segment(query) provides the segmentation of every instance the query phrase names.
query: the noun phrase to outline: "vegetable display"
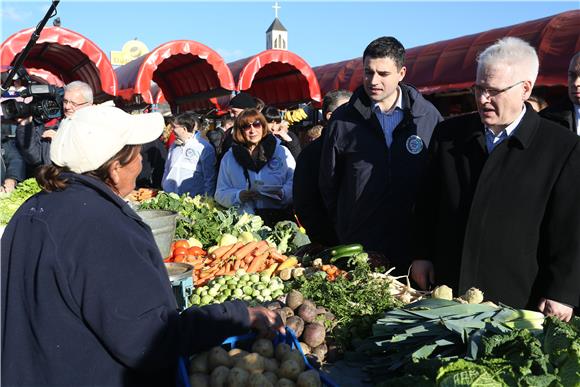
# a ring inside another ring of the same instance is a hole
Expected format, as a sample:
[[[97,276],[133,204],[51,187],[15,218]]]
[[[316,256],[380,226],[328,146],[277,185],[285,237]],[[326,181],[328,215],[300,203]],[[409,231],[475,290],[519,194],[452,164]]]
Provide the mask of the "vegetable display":
[[[0,225],[6,225],[20,206],[29,198],[35,194],[41,191],[41,190],[35,178],[29,178],[18,184],[15,190],[10,193],[4,193],[0,194]]]

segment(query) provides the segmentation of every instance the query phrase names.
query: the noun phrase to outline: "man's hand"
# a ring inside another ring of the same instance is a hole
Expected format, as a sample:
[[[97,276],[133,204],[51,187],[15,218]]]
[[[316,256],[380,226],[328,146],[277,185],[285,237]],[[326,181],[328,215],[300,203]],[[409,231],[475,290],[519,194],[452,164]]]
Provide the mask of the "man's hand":
[[[546,316],[554,316],[563,321],[569,322],[572,317],[573,313],[573,307],[556,301],[544,298],[540,298],[538,306],[538,310]]]
[[[18,124],[19,125],[24,126],[29,124],[32,123],[33,118],[31,117],[33,116],[30,116],[26,118],[17,118],[16,120]]]
[[[52,140],[55,136],[57,132],[54,130],[50,129],[45,131],[44,131],[41,136],[43,138],[49,139]]]
[[[246,202],[252,200],[253,200],[257,197],[258,193],[254,191],[246,190],[242,190],[239,194],[239,198],[241,202]]]
[[[249,307],[248,310],[250,318],[251,327],[258,332],[261,337],[272,339],[276,336],[276,333],[286,334],[286,330],[279,314],[263,307]]]
[[[15,190],[15,189],[17,182],[17,181],[11,178],[6,178],[3,184],[0,188],[0,192],[4,192],[9,193]]]
[[[431,261],[425,260],[413,260],[411,268],[411,279],[413,279],[422,290],[427,290],[431,284],[435,283],[434,267]]]

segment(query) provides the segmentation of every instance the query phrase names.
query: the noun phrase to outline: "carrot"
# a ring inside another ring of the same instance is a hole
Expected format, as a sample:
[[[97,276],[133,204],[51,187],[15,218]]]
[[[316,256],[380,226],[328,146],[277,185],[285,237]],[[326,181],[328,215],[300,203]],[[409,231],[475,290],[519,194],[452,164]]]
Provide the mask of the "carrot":
[[[278,262],[284,262],[288,257],[280,253],[274,248],[270,248],[269,251],[270,252],[270,256]]]
[[[249,254],[244,258],[244,262],[247,264],[250,264],[255,258],[257,256],[256,252],[251,253],[253,254]]]
[[[232,245],[228,245],[222,246],[216,249],[211,255],[212,258],[215,259],[219,259],[235,245],[236,244],[230,244]]]
[[[241,263],[242,263],[242,259],[238,257],[235,261],[234,264],[234,271],[238,271],[236,270],[240,269]]]
[[[258,256],[262,254],[267,251],[270,247],[268,243],[268,242],[263,240],[263,241],[258,242],[258,246],[255,252],[255,255]]]
[[[264,263],[270,252],[266,252],[261,255],[253,259],[247,270],[248,273],[253,273],[257,271]]]
[[[226,252],[221,258],[221,260],[226,260],[230,258],[234,253],[244,245],[243,242],[236,242],[231,248],[231,249]]]
[[[237,250],[235,254],[237,258],[242,259],[244,258],[256,248],[259,242],[249,242],[244,246]]]

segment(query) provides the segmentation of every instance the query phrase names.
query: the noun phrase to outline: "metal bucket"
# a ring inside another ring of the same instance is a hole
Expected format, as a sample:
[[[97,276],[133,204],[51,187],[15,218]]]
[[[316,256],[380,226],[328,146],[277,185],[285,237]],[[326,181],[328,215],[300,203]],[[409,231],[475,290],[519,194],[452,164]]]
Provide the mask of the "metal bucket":
[[[169,257],[171,245],[175,235],[177,212],[158,210],[140,210],[136,212],[148,226],[149,225],[152,230],[154,238],[163,258]]]

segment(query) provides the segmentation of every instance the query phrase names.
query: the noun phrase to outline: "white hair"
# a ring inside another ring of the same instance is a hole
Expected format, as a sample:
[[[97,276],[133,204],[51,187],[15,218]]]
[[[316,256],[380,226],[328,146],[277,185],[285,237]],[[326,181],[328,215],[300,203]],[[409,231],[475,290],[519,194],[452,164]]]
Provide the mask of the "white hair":
[[[488,47],[477,56],[478,67],[478,71],[483,68],[499,64],[511,67],[515,75],[519,74],[534,85],[539,71],[539,60],[535,49],[528,43],[520,38],[512,37],[506,37],[499,40],[494,44]]]
[[[89,84],[86,83],[81,81],[75,81],[68,83],[64,88],[64,92],[70,91],[77,90],[80,92],[84,99],[86,103],[92,104],[93,102],[93,91]]]

